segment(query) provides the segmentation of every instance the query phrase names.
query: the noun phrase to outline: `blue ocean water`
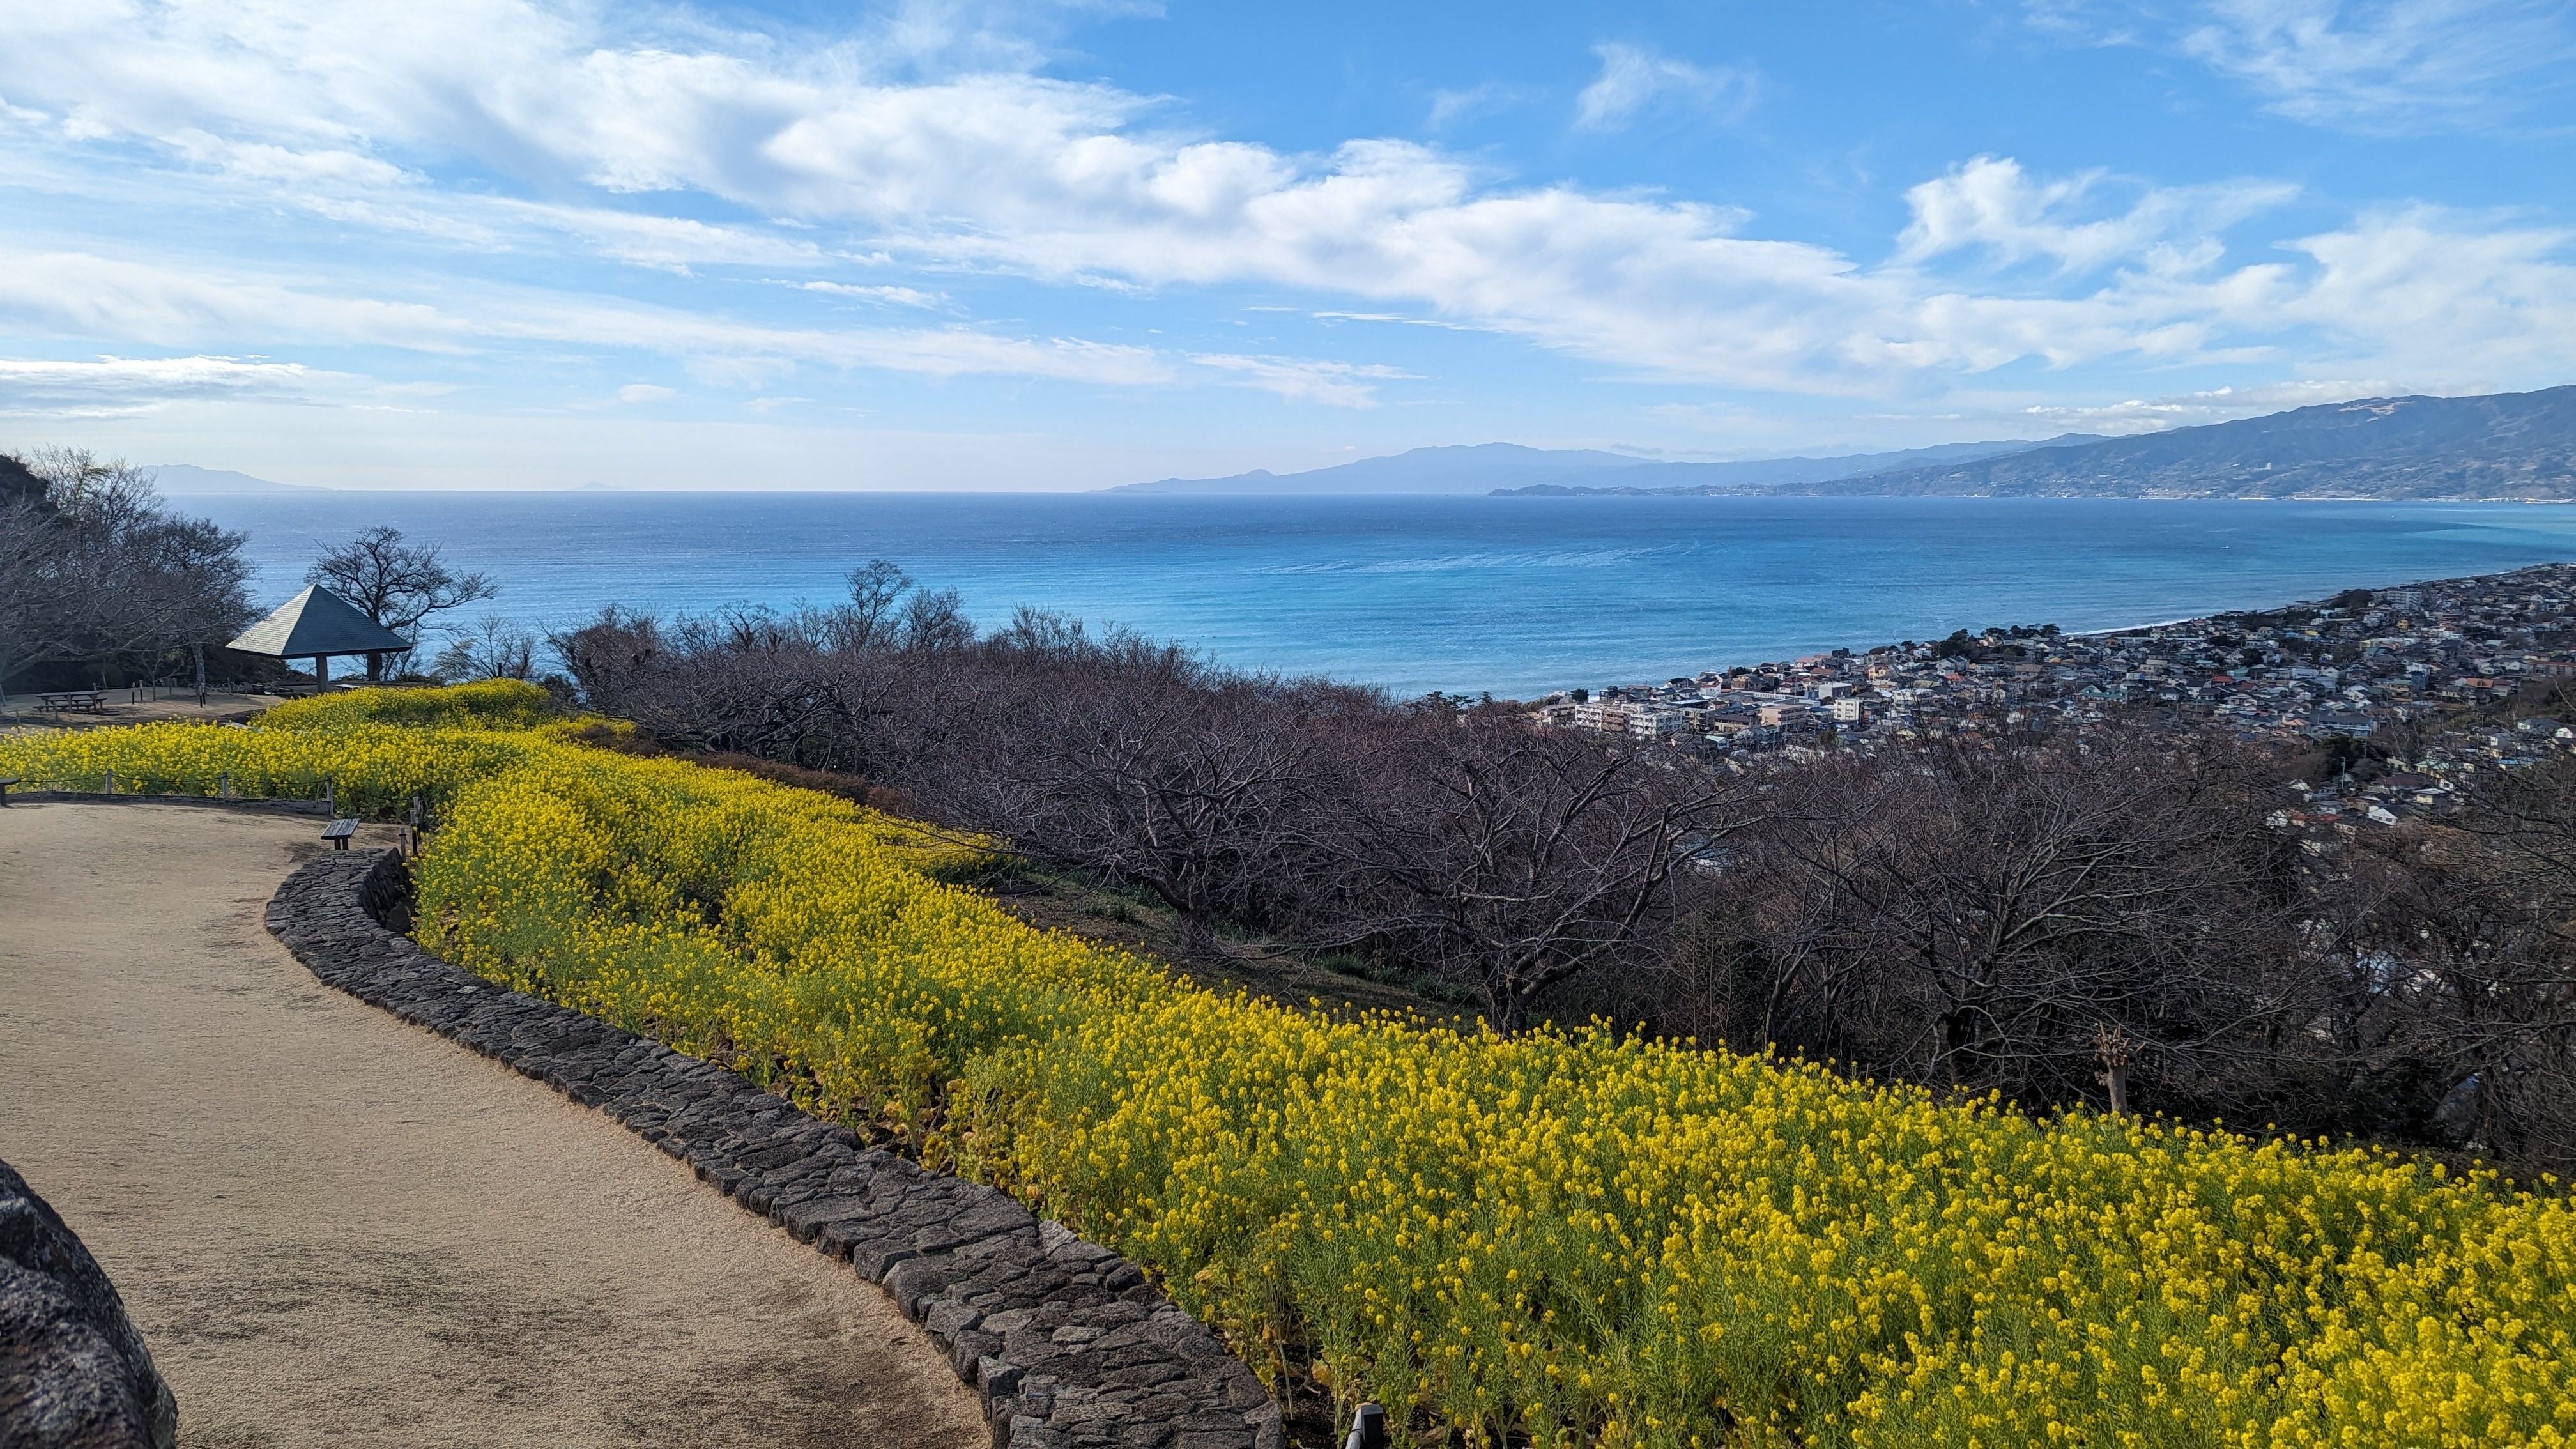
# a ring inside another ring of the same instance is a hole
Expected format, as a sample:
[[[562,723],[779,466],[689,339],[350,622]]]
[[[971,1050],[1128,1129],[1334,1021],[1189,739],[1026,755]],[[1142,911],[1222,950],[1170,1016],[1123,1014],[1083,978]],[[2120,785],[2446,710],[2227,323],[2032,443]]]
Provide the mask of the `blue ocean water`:
[[[989,624],[1025,602],[1184,641],[1232,664],[1378,683],[1408,695],[1430,689],[1526,696],[1553,688],[1655,679],[1740,663],[2019,622],[2093,630],[2576,557],[2576,509],[2543,506],[2139,500],[1392,497],[1367,499],[1145,498],[1118,495],[459,493],[336,493],[186,497],[177,504],[249,532],[263,606],[293,594],[319,545],[381,522],[442,545],[453,564],[490,572],[503,588],[492,609],[536,626],[576,621],[608,603],[659,611],[837,598],[846,570],[871,557],[891,558],[928,585],[958,588],[972,614]]]

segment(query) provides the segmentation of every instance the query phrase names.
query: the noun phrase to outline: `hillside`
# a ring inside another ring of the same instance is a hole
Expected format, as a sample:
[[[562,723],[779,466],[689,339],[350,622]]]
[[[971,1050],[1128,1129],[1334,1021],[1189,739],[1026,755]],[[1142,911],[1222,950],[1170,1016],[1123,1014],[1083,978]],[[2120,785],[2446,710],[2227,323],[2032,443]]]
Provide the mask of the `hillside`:
[[[1815,495],[2130,496],[2206,496],[2413,499],[2576,498],[2576,385],[2534,392],[2463,398],[2409,397],[2320,405],[2258,418],[1936,466],[1920,466],[1781,488],[1777,491]]]

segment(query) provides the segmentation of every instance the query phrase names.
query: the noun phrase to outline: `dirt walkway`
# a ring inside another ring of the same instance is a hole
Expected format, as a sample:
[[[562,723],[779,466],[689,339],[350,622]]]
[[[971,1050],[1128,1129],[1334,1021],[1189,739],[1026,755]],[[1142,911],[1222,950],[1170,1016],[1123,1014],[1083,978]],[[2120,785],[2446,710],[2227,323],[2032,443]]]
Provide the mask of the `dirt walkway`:
[[[187,806],[22,804],[0,810],[0,1153],[60,1210],[114,1280],[180,1403],[182,1446],[393,1445],[981,1445],[987,1437],[973,1402],[929,1343],[870,1286],[727,1202],[625,1129],[492,1062],[322,986],[260,929],[261,908],[293,863],[314,848],[318,821]]]

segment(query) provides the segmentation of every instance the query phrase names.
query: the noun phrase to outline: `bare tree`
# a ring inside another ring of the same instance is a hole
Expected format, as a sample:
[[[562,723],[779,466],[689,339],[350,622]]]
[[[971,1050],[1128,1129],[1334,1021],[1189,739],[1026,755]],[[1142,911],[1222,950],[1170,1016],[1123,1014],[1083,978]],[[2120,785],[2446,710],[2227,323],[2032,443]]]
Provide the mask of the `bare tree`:
[[[326,586],[384,628],[401,634],[416,630],[425,618],[497,596],[498,589],[485,573],[456,573],[444,563],[437,544],[407,544],[400,530],[380,524],[363,530],[348,542],[331,547],[307,570],[306,583]],[[380,656],[369,655],[369,678],[381,678],[383,662]]]
[[[188,649],[202,659],[202,648],[231,637],[250,617],[246,585],[250,570],[239,554],[246,539],[204,520],[170,514],[154,493],[150,473],[78,449],[45,449],[13,462],[0,489],[0,676],[48,663],[94,662],[122,658],[158,671],[167,650]]]
[[[2379,1117],[2407,1123],[2436,1139],[2480,1144],[2522,1162],[2562,1171],[2576,1165],[2576,927],[2576,760],[2561,758],[2486,779],[2462,815],[2346,843],[2318,894],[2341,909],[2319,919],[2319,948],[2340,966],[2345,989],[2333,1024],[2350,1039],[2357,1085]]]
[[[1202,682],[1184,660],[1145,658],[1145,668],[1047,670],[1039,687],[1011,691],[1019,727],[991,735],[993,790],[973,813],[991,823],[1007,823],[1015,845],[1041,859],[1147,890],[1178,915],[1185,954],[1217,954],[1219,921],[1259,915],[1262,895],[1279,892],[1288,828],[1313,778],[1322,741],[1303,719],[1307,703],[1293,685],[1254,677]]]
[[[2094,1100],[2101,1032],[2120,1032],[2146,1098],[2185,1111],[2256,1090],[2277,1032],[2304,1025],[2317,1001],[2294,956],[2293,843],[2264,828],[2259,765],[2224,740],[2104,735],[2047,749],[1947,748],[1802,769],[1779,782],[1780,815],[1749,840],[1682,936],[1699,958],[1683,974],[1722,982],[1713,1034],[1829,1055],[1881,1073],[2048,1102]]]
[[[459,634],[437,655],[430,672],[445,683],[502,678],[525,680],[533,673],[539,640],[533,632],[498,614],[484,614],[471,631]]]
[[[1525,1029],[1544,993],[1638,948],[1669,906],[1675,874],[1711,857],[1747,820],[1745,793],[1724,777],[1664,766],[1645,754],[1614,750],[1570,733],[1534,730],[1515,718],[1452,717],[1444,710],[1370,728],[1343,756],[1358,763],[1361,787],[1346,809],[1323,816],[1343,832],[1314,844],[1343,864],[1341,894],[1359,908],[1346,914],[1339,934],[1379,939],[1419,964],[1471,981],[1482,991],[1493,1027],[1507,1034]]]

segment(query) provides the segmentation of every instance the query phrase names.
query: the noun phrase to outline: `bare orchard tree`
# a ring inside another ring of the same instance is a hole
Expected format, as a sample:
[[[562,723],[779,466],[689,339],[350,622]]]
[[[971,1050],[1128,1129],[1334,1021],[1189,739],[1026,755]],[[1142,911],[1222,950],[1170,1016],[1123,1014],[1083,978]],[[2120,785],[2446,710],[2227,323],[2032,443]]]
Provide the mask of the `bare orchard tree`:
[[[1044,635],[1038,620],[1022,618],[1018,638],[978,650],[973,684],[952,690],[943,738],[924,741],[925,765],[902,783],[966,825],[1000,830],[1030,856],[1149,892],[1177,914],[1185,955],[1220,955],[1219,922],[1260,920],[1295,876],[1283,853],[1317,767],[1323,740],[1308,725],[1327,692],[1276,679],[1216,673],[1176,647],[1116,636],[1095,645],[1055,639],[1056,653],[1024,642]]]
[[[1525,1029],[1546,992],[1641,950],[1668,914],[1675,876],[1713,858],[1750,817],[1749,792],[1730,780],[1566,732],[1535,730],[1519,720],[1439,710],[1368,724],[1338,752],[1354,768],[1343,807],[1317,814],[1335,833],[1311,844],[1341,862],[1336,920],[1319,921],[1327,944],[1380,943],[1410,961],[1472,983],[1483,993],[1490,1024],[1507,1035]]]
[[[505,678],[527,681],[533,672],[539,642],[535,633],[496,613],[484,615],[470,631],[457,634],[436,657],[430,672],[443,682],[450,683]]]
[[[44,573],[56,519],[47,501],[46,483],[17,458],[0,454],[0,717],[6,717],[6,680],[44,651],[52,632],[44,616],[53,602],[53,591]]]
[[[605,606],[590,621],[576,627],[549,631],[545,642],[573,682],[583,703],[595,711],[636,720],[646,692],[668,667],[672,656],[663,639],[660,621],[653,615],[634,612],[613,604]]]
[[[2223,739],[2102,735],[2041,750],[1934,749],[1800,768],[1778,782],[1778,815],[1744,840],[1726,872],[1707,884],[1679,941],[1676,969],[1713,1013],[1695,1028],[1750,1048],[1770,1044],[1838,1058],[1871,1072],[1971,1090],[1997,1088],[2035,1103],[2101,1101],[2097,1040],[2107,1029],[2128,1043],[2142,1098],[2184,1112],[2263,1094],[2285,1033],[2304,1031],[2319,1001],[2295,949],[2295,843],[2264,827],[2263,764]]]
[[[42,664],[123,660],[157,670],[167,650],[201,650],[238,632],[250,616],[246,585],[250,570],[239,554],[246,539],[204,520],[171,514],[154,494],[150,473],[81,450],[49,449],[31,453],[0,482],[0,675]]]
[[[2576,926],[2576,761],[2560,757],[2483,779],[2467,809],[2453,821],[2421,822],[2351,845],[2337,856],[2333,895],[2354,905],[2334,921],[2333,943],[2351,981],[2355,1030],[2385,1116],[2416,1118],[2434,1139],[2482,1145],[2523,1163],[2563,1172],[2576,1168]]]
[[[330,589],[387,630],[409,634],[430,616],[496,597],[498,589],[485,573],[457,573],[444,563],[438,544],[407,544],[400,530],[380,524],[363,530],[348,542],[331,547],[309,568],[305,582]],[[370,655],[369,678],[381,678],[383,659]]]

